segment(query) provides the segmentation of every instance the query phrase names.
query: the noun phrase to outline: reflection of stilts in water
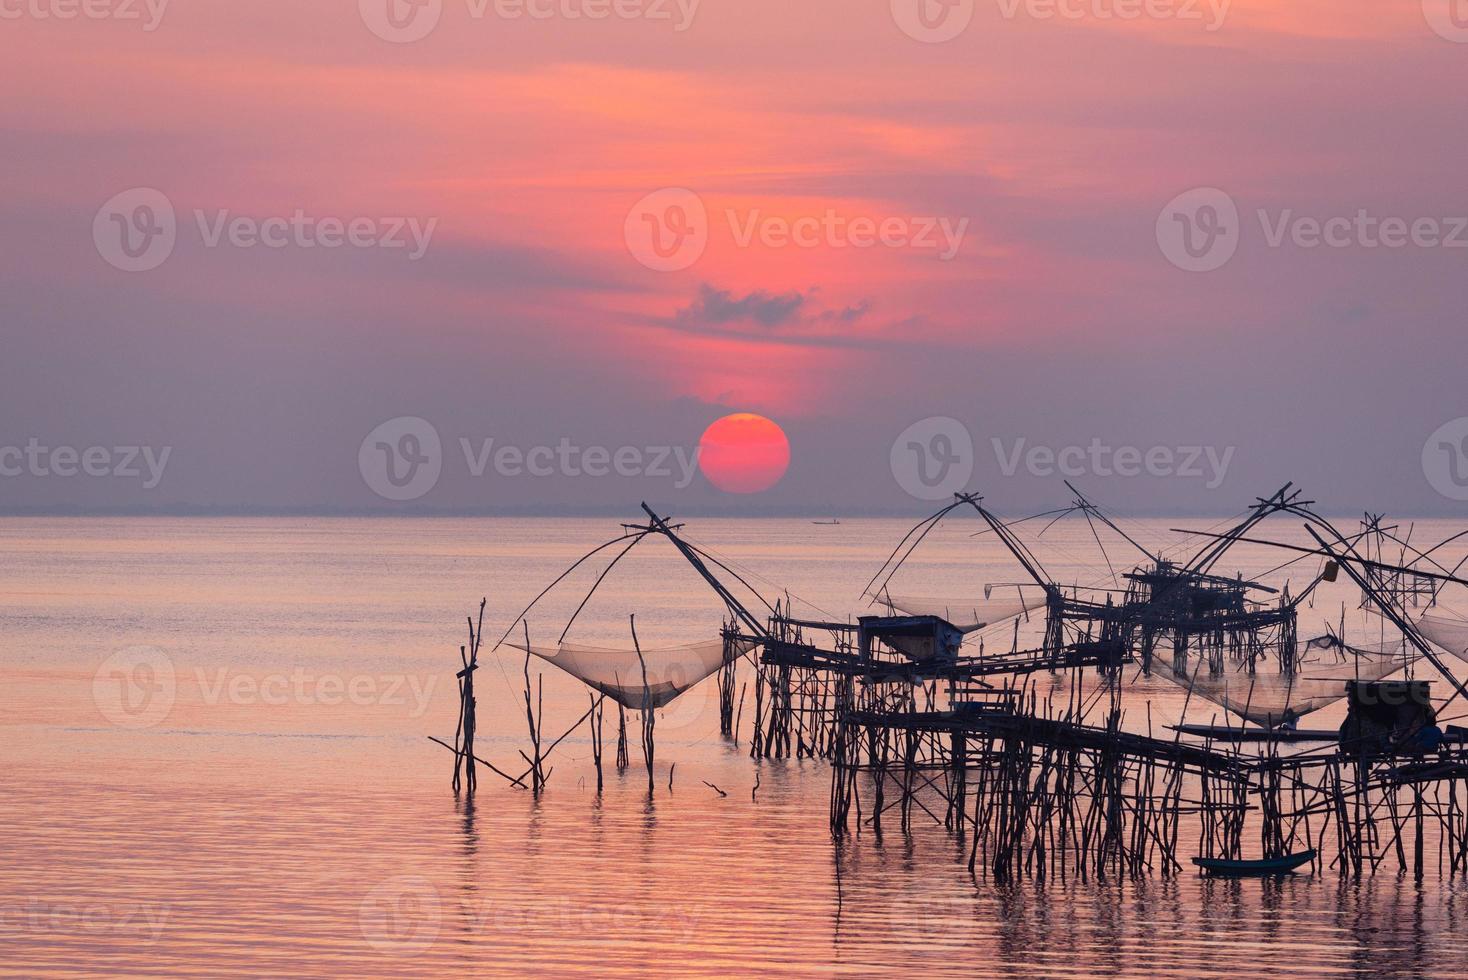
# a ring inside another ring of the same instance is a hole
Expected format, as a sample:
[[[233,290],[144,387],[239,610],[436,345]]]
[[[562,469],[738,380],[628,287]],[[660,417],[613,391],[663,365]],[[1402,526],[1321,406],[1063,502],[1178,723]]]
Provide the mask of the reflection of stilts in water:
[[[461,818],[461,829],[463,869],[458,878],[461,895],[458,904],[461,914],[455,917],[466,939],[477,933],[479,925],[476,912],[479,907],[480,871],[476,863],[479,841],[479,836],[476,827],[475,806],[475,795],[469,794],[455,801],[455,807]]]
[[[461,817],[461,827],[465,854],[472,857],[477,851],[479,839],[475,824],[475,800],[472,794],[456,802],[456,807]]]

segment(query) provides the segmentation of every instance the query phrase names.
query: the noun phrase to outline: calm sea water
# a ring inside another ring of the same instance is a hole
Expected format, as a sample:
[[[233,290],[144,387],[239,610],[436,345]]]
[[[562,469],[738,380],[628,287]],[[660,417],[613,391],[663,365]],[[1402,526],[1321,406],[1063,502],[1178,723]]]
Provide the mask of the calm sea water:
[[[472,804],[450,793],[451,755],[425,736],[452,737],[458,707],[454,678],[467,615],[487,595],[486,628],[499,628],[580,553],[621,532],[614,520],[32,520],[0,521],[0,772],[0,973],[176,976],[381,974],[808,975],[1468,976],[1468,885],[1431,876],[1421,884],[1391,872],[1350,884],[1330,873],[1275,881],[1212,882],[1187,874],[1166,882],[1000,884],[968,874],[963,847],[936,826],[833,846],[825,823],[830,774],[818,761],[763,761],[717,737],[717,700],[709,684],[671,704],[658,724],[657,790],[650,799],[639,757],[597,797],[588,742],[579,731],[556,749],[548,790],[538,801],[485,773]],[[687,530],[774,595],[787,588],[803,613],[842,617],[865,610],[856,597],[906,527],[902,521],[850,520],[831,527],[795,520],[697,520]],[[650,539],[629,555],[579,619],[570,639],[626,644],[631,611],[644,645],[713,638],[722,609],[667,543]],[[903,570],[902,591],[959,598],[1017,572],[971,520],[941,527]],[[494,654],[479,675],[480,754],[517,773],[525,738],[522,659]],[[1107,571],[1088,528],[1065,523],[1048,531],[1039,554],[1058,579],[1089,583]],[[1175,721],[1182,698],[1165,680],[1142,680],[1126,694],[1130,723]],[[556,736],[586,709],[585,690],[546,666],[544,732]],[[530,616],[531,639],[553,641],[590,583],[585,577]],[[1277,554],[1241,549],[1224,567],[1257,574],[1282,560]],[[1339,617],[1345,591],[1307,609],[1301,632]],[[1178,519],[1134,526],[1149,547],[1165,540]],[[1313,569],[1297,566],[1276,575],[1304,582]],[[1107,542],[1114,563],[1128,564],[1126,548]]]

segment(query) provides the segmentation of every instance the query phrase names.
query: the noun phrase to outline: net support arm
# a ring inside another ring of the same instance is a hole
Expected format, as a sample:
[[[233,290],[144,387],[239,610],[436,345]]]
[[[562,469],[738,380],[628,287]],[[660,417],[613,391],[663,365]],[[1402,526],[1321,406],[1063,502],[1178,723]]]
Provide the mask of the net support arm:
[[[722,599],[733,614],[757,637],[768,638],[768,631],[708,568],[699,555],[668,526],[665,520],[657,515],[644,501],[641,506],[656,531],[666,536],[698,573]]]

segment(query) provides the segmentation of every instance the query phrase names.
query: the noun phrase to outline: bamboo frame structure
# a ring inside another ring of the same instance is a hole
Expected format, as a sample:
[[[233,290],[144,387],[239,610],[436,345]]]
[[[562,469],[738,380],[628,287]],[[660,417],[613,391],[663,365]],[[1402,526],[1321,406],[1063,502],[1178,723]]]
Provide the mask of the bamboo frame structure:
[[[1381,547],[1392,531],[1370,514],[1359,535],[1342,535],[1287,483],[1223,534],[1202,533],[1206,545],[1181,563],[1147,553],[1120,598],[1101,601],[1054,584],[1030,549],[973,494],[965,494],[911,531],[882,568],[894,570],[943,515],[960,506],[974,509],[1047,596],[1040,646],[1021,649],[1018,626],[1007,650],[980,640],[977,652],[956,649],[961,630],[937,616],[862,617],[857,623],[802,619],[778,601],[762,619],[745,606],[709,567],[739,577],[644,504],[647,524],[625,526],[624,545],[596,583],[641,539],[666,537],[726,604],[723,663],[715,673],[721,736],[740,745],[746,696],[752,692],[748,739],[752,759],[817,759],[830,764],[829,828],[836,841],[932,822],[965,841],[969,869],[1000,879],[1055,876],[1097,879],[1179,874],[1190,842],[1198,859],[1242,860],[1307,854],[1311,869],[1359,877],[1389,866],[1413,874],[1468,875],[1468,789],[1468,732],[1425,747],[1419,725],[1373,742],[1343,733],[1330,744],[1313,733],[1177,723],[1168,735],[1154,732],[1149,701],[1144,734],[1127,725],[1122,697],[1129,663],[1147,672],[1158,649],[1170,645],[1174,673],[1254,671],[1271,650],[1284,674],[1295,671],[1296,609],[1319,585],[1344,571],[1372,608],[1402,633],[1415,658],[1431,665],[1466,702],[1468,691],[1417,632],[1405,610],[1448,583],[1468,584],[1415,550],[1412,566],[1389,564]],[[1277,513],[1301,518],[1316,547],[1278,546],[1323,561],[1313,581],[1294,594],[1213,571],[1229,548],[1249,537],[1262,520]],[[542,748],[543,678],[533,686],[526,654],[524,702],[530,745],[520,777],[489,767],[513,785],[540,795],[550,774],[544,760],[566,736],[586,722],[601,794],[603,696],[591,695],[588,712],[550,746]],[[454,789],[475,787],[475,720],[473,678],[482,632],[484,602],[460,656],[460,721],[454,744]],[[656,714],[634,614],[628,624],[642,674],[641,736],[650,796],[654,791]],[[619,701],[616,764],[620,773],[629,766],[626,709]],[[1130,538],[1080,494],[1074,509]],[[751,664],[753,692],[739,674]],[[930,647],[912,643],[930,629]]]

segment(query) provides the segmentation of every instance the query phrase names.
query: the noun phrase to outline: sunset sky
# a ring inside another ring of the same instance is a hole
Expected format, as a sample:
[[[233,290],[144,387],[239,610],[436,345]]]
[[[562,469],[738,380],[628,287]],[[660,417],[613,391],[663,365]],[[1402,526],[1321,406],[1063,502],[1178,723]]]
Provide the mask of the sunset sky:
[[[1229,513],[1291,478],[1336,512],[1462,513],[1424,474],[1424,441],[1468,408],[1464,378],[1468,251],[1464,93],[1468,77],[1468,14],[1443,0],[1152,0],[1178,17],[1120,17],[1142,0],[958,0],[968,25],[944,42],[909,36],[951,12],[933,3],[925,21],[899,1],[547,0],[522,17],[523,4],[425,0],[438,19],[418,41],[378,36],[425,13],[401,0],[129,3],[116,17],[59,19],[66,0],[0,0],[3,251],[0,445],[171,449],[161,479],[22,474],[0,478],[0,510],[635,510],[643,497],[675,512],[922,512],[890,468],[894,438],[927,416],[955,417],[973,434],[973,486],[1008,510],[1045,509],[1066,497],[1058,477],[1003,473],[996,445],[1232,448],[1226,479],[1086,474],[1078,480],[1118,510]],[[472,473],[476,447],[634,447],[643,466],[660,446],[691,451],[714,420],[746,411],[772,418],[789,437],[789,470],[772,488],[743,494],[672,476]],[[412,501],[385,500],[359,470],[359,448],[375,426],[401,416],[427,420],[441,439],[441,478]],[[1238,208],[1236,252],[1211,272],[1180,268],[1161,241],[1169,202],[1195,188],[1215,188]],[[174,248],[154,268],[130,272],[101,239],[137,215],[135,188],[158,191],[175,213]],[[398,227],[402,248],[255,243],[235,220],[293,219],[312,236],[357,223],[364,240]],[[1438,223],[1444,242],[1372,246],[1359,230],[1358,215]],[[684,215],[696,255],[651,255],[638,231]],[[1344,245],[1312,244],[1298,218],[1354,221]]]

